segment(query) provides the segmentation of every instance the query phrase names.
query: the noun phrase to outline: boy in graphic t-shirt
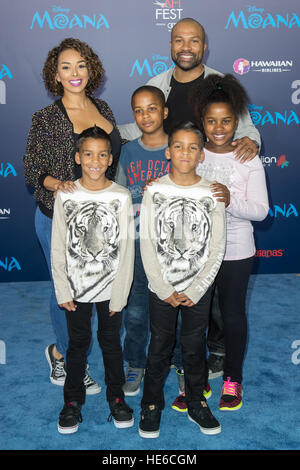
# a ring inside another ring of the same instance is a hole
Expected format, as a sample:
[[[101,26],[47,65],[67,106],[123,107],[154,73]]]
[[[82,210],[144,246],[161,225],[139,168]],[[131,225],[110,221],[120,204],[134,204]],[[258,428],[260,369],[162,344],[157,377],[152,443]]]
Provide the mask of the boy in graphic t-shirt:
[[[145,190],[141,208],[140,231],[140,239],[142,260],[149,283],[149,301],[151,337],[146,366],[139,433],[142,438],[155,438],[159,436],[161,413],[164,406],[164,383],[169,370],[171,358],[176,336],[176,328],[179,309],[182,317],[181,336],[182,357],[185,376],[185,394],[189,419],[199,425],[200,429],[203,433],[212,435],[221,432],[221,426],[208,408],[204,395],[207,378],[205,351],[212,285],[222,262],[225,249],[225,208],[223,202],[217,202],[212,193],[209,182],[196,174],[196,167],[204,158],[202,134],[193,123],[187,122],[178,126],[171,131],[166,155],[172,162],[172,172],[160,178]]]
[[[140,253],[139,230],[139,215],[143,189],[147,180],[160,177],[170,172],[171,162],[166,159],[165,154],[168,138],[163,129],[163,125],[168,113],[163,92],[155,87],[147,85],[139,88],[132,94],[131,104],[136,123],[142,133],[141,137],[126,144],[122,147],[116,181],[129,189],[131,193],[135,217],[136,232],[134,278],[132,287],[124,315],[126,333],[124,341],[124,358],[128,364],[126,372],[126,382],[123,388],[125,395],[130,396],[138,395],[140,388],[140,384],[143,378],[146,361],[146,348],[148,343],[149,331],[148,283],[143,266]]]
[[[55,200],[52,230],[51,257],[52,270],[56,296],[59,306],[65,309],[69,336],[69,343],[66,359],[66,380],[64,386],[64,405],[59,416],[58,431],[63,434],[75,433],[78,429],[78,423],[82,422],[81,409],[85,401],[85,388],[83,382],[85,372],[87,352],[91,342],[91,319],[93,302],[95,302],[98,316],[98,327],[97,336],[102,352],[105,371],[106,395],[111,413],[110,417],[117,428],[129,428],[134,424],[133,411],[125,402],[122,387],[125,381],[120,334],[122,319],[122,310],[126,304],[133,277],[134,241],[133,213],[130,191],[105,177],[107,169],[112,163],[111,145],[109,135],[99,127],[95,126],[82,132],[78,140],[78,150],[75,156],[75,162],[81,165],[82,177],[75,182],[76,190],[71,193],[58,192]]]

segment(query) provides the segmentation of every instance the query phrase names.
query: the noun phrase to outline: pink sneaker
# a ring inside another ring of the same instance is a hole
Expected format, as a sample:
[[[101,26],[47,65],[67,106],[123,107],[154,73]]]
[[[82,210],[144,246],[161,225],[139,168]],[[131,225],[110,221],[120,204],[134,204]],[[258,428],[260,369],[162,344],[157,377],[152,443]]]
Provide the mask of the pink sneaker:
[[[231,382],[231,378],[227,376],[227,381],[223,381],[223,385],[222,389],[220,402],[219,409],[223,411],[234,411],[239,409],[242,405],[242,397],[243,393],[241,384],[237,382]]]

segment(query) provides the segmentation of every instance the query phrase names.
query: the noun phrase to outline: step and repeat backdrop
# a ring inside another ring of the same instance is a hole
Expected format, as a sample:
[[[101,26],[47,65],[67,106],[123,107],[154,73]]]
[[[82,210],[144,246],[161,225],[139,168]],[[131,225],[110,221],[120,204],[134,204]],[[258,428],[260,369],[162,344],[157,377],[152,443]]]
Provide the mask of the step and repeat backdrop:
[[[154,76],[172,67],[169,44],[171,27],[181,18],[193,17],[204,25],[207,36],[207,48],[203,62],[221,72],[234,74],[246,88],[251,100],[249,108],[253,122],[261,134],[262,142],[260,157],[266,172],[270,203],[269,215],[264,222],[254,224],[257,249],[254,268],[255,273],[286,273],[299,271],[299,205],[300,168],[299,147],[300,111],[300,62],[299,53],[300,9],[299,0],[259,0],[254,2],[237,0],[88,0],[84,2],[77,0],[63,0],[59,3],[52,0],[2,0],[0,7],[0,218],[0,282],[49,280],[46,264],[34,230],[35,201],[30,188],[26,186],[24,179],[23,156],[33,113],[51,103],[55,99],[45,91],[41,73],[48,51],[67,37],[78,38],[88,43],[99,55],[106,71],[104,83],[95,94],[109,103],[119,124],[131,122],[130,98],[133,91]]]

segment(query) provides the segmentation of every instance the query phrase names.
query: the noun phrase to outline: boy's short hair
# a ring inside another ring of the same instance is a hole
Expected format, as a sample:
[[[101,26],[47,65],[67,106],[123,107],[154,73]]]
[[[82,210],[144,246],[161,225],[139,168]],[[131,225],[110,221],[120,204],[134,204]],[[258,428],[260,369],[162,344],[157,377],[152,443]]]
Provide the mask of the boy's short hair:
[[[133,109],[133,100],[136,95],[141,92],[148,92],[154,94],[159,100],[163,108],[164,106],[165,108],[166,101],[165,96],[161,89],[151,85],[145,85],[136,89],[133,93],[131,99],[131,106]]]
[[[110,138],[106,131],[95,125],[95,126],[86,129],[78,136],[77,145],[77,151],[79,152],[85,140],[89,138],[104,140],[108,142],[108,146],[110,153],[112,149],[111,142]]]
[[[170,131],[168,135],[168,146],[170,147],[171,143],[172,145],[173,135],[180,130],[184,130],[189,132],[193,132],[198,136],[200,144],[201,149],[203,148],[204,144],[204,139],[203,135],[201,131],[197,125],[190,121],[186,121],[178,124],[173,127]]]

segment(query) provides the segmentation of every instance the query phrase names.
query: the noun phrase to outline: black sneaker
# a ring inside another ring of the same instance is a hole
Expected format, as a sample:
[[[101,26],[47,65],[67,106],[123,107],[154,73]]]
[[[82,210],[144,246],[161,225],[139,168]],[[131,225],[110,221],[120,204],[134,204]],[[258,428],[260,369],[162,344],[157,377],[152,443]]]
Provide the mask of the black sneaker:
[[[225,356],[221,355],[218,355],[211,353],[208,358],[207,364],[208,366],[208,374],[209,372],[208,380],[213,379],[223,375],[223,369]]]
[[[113,401],[109,402],[109,406],[111,411],[107,421],[111,421],[113,418],[114,424],[118,428],[125,428],[132,427],[134,423],[134,419],[132,415],[133,411],[126,403],[123,398],[117,398]]]
[[[155,438],[159,437],[160,429],[161,409],[155,405],[146,406],[142,407],[140,423],[139,424],[139,435],[144,438]]]
[[[202,433],[212,435],[217,434],[221,432],[221,426],[220,424],[213,415],[205,401],[202,401],[198,408],[188,408],[188,418],[193,422],[199,425],[200,429]]]
[[[45,354],[50,368],[50,382],[56,385],[63,386],[65,382],[66,374],[65,368],[64,359],[62,358],[59,360],[54,357],[53,352],[54,344],[50,344],[45,350]]]
[[[77,432],[78,428],[78,423],[82,423],[81,406],[76,402],[74,401],[67,404],[65,404],[59,416],[58,429],[59,433],[64,434],[69,434]]]

